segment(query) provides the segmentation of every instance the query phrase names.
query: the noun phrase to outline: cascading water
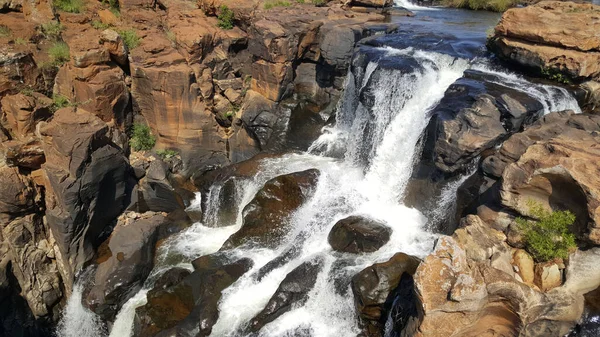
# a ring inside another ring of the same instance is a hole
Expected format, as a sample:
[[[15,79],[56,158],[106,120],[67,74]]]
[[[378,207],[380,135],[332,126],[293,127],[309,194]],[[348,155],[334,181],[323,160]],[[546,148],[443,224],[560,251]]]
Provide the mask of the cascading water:
[[[374,263],[385,261],[398,252],[424,257],[433,247],[435,235],[426,230],[428,219],[417,210],[404,206],[401,201],[418,151],[419,139],[428,122],[430,111],[443,96],[447,88],[469,68],[490,72],[491,70],[475,62],[435,52],[408,49],[379,48],[382,57],[407,60],[410,67],[395,68],[376,58],[349,73],[343,98],[338,108],[336,125],[327,129],[305,154],[291,154],[263,160],[259,172],[252,178],[235,180],[235,193],[238,204],[236,217],[227,226],[215,228],[199,222],[164,243],[157,254],[157,264],[142,290],[127,302],[120,311],[110,333],[110,337],[131,337],[135,309],[146,303],[146,294],[158,276],[175,265],[191,268],[190,261],[200,256],[216,252],[230,235],[242,226],[244,205],[248,204],[266,181],[280,175],[315,168],[321,173],[313,196],[289,218],[290,230],[282,244],[273,249],[257,246],[244,246],[225,252],[232,259],[244,257],[254,260],[253,268],[223,292],[219,307],[220,316],[212,330],[212,337],[244,335],[245,327],[252,318],[262,310],[287,274],[302,263],[318,258],[323,262],[315,284],[304,304],[289,311],[266,325],[258,332],[259,336],[290,336],[302,331],[312,336],[352,336],[359,333],[353,300],[349,289],[336,289],[336,281],[347,280],[359,271]],[[337,221],[351,215],[359,215],[385,222],[393,231],[390,241],[376,252],[358,255],[333,252],[327,241],[328,233]],[[90,331],[86,336],[99,337],[105,335],[97,318],[81,306],[81,284],[77,284],[71,297],[58,333],[60,337],[80,337],[82,331]],[[515,76],[498,73],[502,83],[536,93],[548,111],[560,108],[577,108],[574,100],[560,89],[533,85]],[[261,278],[255,277],[262,267],[291,248],[299,253]],[[214,185],[205,202],[209,218],[215,218],[223,186]],[[446,209],[457,186],[451,185],[443,197]],[[200,207],[200,195],[192,207]]]

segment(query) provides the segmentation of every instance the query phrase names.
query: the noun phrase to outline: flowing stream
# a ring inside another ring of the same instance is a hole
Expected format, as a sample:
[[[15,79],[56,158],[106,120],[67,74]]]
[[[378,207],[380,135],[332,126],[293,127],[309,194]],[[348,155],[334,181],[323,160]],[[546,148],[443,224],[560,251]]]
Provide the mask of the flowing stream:
[[[259,331],[259,336],[294,336],[302,333],[318,337],[356,336],[359,332],[352,295],[349,289],[336,289],[336,281],[344,281],[373,263],[385,261],[399,251],[424,258],[432,249],[436,235],[427,230],[428,219],[419,211],[403,205],[402,198],[416,160],[419,156],[419,140],[428,122],[431,110],[439,102],[447,88],[469,68],[496,75],[497,83],[526,92],[543,103],[545,113],[568,108],[578,110],[576,102],[564,89],[530,83],[516,75],[492,69],[485,59],[460,57],[411,47],[405,48],[377,47],[380,56],[371,60],[364,67],[358,67],[348,74],[345,91],[338,107],[336,124],[325,129],[307,152],[263,160],[259,171],[254,177],[235,181],[235,199],[239,206],[237,217],[225,226],[211,227],[198,223],[167,241],[158,252],[158,263],[142,290],[124,305],[110,331],[109,337],[131,337],[135,309],[146,302],[146,294],[154,281],[176,261],[181,266],[192,269],[189,262],[200,256],[216,252],[230,235],[242,226],[242,209],[268,180],[283,174],[315,168],[321,173],[313,196],[289,218],[290,231],[282,244],[274,249],[257,246],[245,246],[225,252],[232,257],[247,257],[255,261],[252,269],[224,291],[219,306],[220,316],[212,331],[212,337],[241,336],[246,324],[264,307],[286,275],[302,263],[319,256],[324,263],[306,303],[282,315]],[[360,215],[384,222],[394,230],[390,241],[376,252],[361,255],[343,254],[332,251],[327,241],[328,232],[337,221],[350,215]],[[81,277],[66,308],[58,333],[59,337],[106,337],[106,332],[94,314],[81,305]],[[300,253],[259,280],[255,277],[260,268],[292,247]],[[456,190],[466,176],[445,188],[440,198],[441,216],[450,209]],[[207,197],[207,223],[215,218],[222,186],[214,185]],[[383,59],[406,60],[417,67],[395,67],[386,65]],[[201,198],[199,194],[192,208],[200,207]],[[360,98],[370,94],[368,102]]]

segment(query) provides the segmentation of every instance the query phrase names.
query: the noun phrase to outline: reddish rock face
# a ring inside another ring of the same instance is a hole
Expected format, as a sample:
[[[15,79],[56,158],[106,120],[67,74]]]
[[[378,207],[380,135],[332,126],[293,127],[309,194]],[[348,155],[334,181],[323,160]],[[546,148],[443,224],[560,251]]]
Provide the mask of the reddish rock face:
[[[490,44],[500,57],[524,66],[536,68],[540,71],[548,73],[562,73],[571,78],[579,79],[598,79],[600,75],[600,38],[597,34],[600,29],[600,6],[589,4],[577,4],[572,2],[544,1],[532,6],[510,9],[504,13],[502,19],[495,30],[495,35]]]

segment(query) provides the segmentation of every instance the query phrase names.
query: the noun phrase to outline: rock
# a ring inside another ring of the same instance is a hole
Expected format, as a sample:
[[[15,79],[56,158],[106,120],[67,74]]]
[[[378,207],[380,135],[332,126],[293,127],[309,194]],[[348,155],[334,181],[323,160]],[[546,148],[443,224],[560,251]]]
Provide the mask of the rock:
[[[535,275],[534,282],[541,290],[545,292],[557,287],[559,287],[562,283],[562,271],[559,267],[557,263],[553,262],[547,262],[543,263],[539,263],[535,265]]]
[[[386,7],[391,7],[394,3],[393,1],[389,0],[349,0],[351,1],[346,1],[346,5],[354,6],[373,7],[379,8]]]
[[[95,272],[93,285],[85,299],[86,305],[105,320],[112,320],[125,302],[139,290],[152,269],[154,256],[155,246],[159,238],[160,227],[165,226],[166,222],[166,217],[160,214],[151,214],[142,214],[136,219],[131,219],[126,216],[121,216],[108,241],[108,245],[111,255],[107,260],[99,264]]]
[[[431,146],[424,150],[424,155],[435,164],[436,168],[446,174],[452,174],[457,171],[464,170],[465,166],[484,151],[500,143],[507,134],[519,130],[522,125],[530,121],[542,111],[542,106],[537,100],[521,92],[493,83],[498,80],[492,75],[488,75],[475,71],[466,71],[463,78],[459,79],[448,88],[443,98],[433,112],[433,117],[427,128],[428,142]]]
[[[165,212],[171,212],[175,210],[184,208],[184,204],[182,199],[172,186],[168,179],[169,174],[165,163],[158,159],[151,162],[146,173],[132,192],[132,199],[128,209],[143,213],[148,211]]]
[[[314,287],[317,277],[323,266],[323,260],[318,258],[303,263],[287,274],[272,297],[261,312],[254,317],[250,322],[250,330],[257,333],[263,326],[273,321],[285,313],[295,308],[303,305],[308,299],[308,294]]]
[[[35,192],[31,185],[30,181],[21,175],[16,168],[5,166],[0,166],[0,218],[4,222],[8,223],[9,220],[28,213],[34,210],[34,200]]]
[[[249,204],[244,207],[244,220],[241,229],[230,237],[224,244],[222,249],[230,249],[244,244],[251,243],[259,244],[264,247],[277,247],[285,237],[287,233],[286,219],[308,199],[312,196],[320,172],[314,169],[279,176],[268,181]]]
[[[111,29],[107,29],[102,32],[99,43],[103,45],[105,49],[110,53],[111,59],[121,66],[126,66],[128,61],[128,52],[123,40],[119,34],[115,31]],[[101,11],[101,13],[105,11],[114,16],[111,11],[105,10]],[[112,19],[103,19],[103,22],[106,21],[112,21]],[[110,22],[104,22],[109,24]]]
[[[384,306],[390,295],[398,286],[404,273],[414,274],[420,262],[418,258],[402,253],[397,253],[388,261],[381,263],[377,263],[363,270],[352,278],[351,286],[354,296],[354,300],[357,312],[360,318],[368,322],[367,325],[372,325],[381,328],[378,323],[382,319],[384,312]],[[369,331],[373,329],[368,327]]]
[[[4,142],[0,145],[0,149],[5,150],[4,155],[6,162],[9,166],[15,166],[31,170],[38,170],[45,161],[45,157],[43,149],[38,140],[30,140],[29,142],[9,141]]]
[[[105,237],[105,232],[124,208],[128,164],[121,150],[111,142],[107,136],[108,126],[93,114],[81,109],[64,108],[57,111],[49,124],[40,127],[40,133],[43,137],[43,146],[47,161],[43,166],[46,192],[45,199],[47,221],[52,235],[56,240],[63,262],[61,269],[61,275],[67,287],[73,280],[75,273],[91,259],[95,249]]]
[[[523,214],[527,214],[532,201],[540,204],[548,209],[565,209],[575,213],[577,220],[572,230],[579,238],[600,244],[600,231],[597,227],[600,222],[599,202],[594,196],[598,195],[596,189],[600,182],[593,173],[596,169],[597,157],[600,153],[596,153],[599,141],[600,121],[597,116],[583,115],[558,114],[552,113],[523,133],[512,137],[501,147],[498,162],[505,163],[500,190],[500,198],[503,205]]]
[[[531,285],[534,283],[534,276],[535,278],[534,269],[534,262],[532,257],[525,250],[521,249],[517,249],[513,254],[513,260],[514,266],[518,269],[518,273],[524,283]]]
[[[168,288],[153,293],[149,293],[148,304],[137,309],[135,313],[138,317],[136,330],[141,332],[137,336],[153,336],[159,331],[169,331],[178,335],[193,328],[197,331],[196,336],[208,336],[217,320],[219,315],[218,306],[222,291],[228,287],[252,267],[252,260],[245,258],[232,263],[213,255],[201,257],[193,262],[195,271],[180,282]],[[175,320],[185,317],[180,321]]]
[[[2,98],[0,105],[3,113],[6,119],[6,128],[10,130],[14,138],[23,139],[28,135],[30,135],[35,131],[36,123],[42,120],[46,120],[51,117],[50,106],[53,104],[51,99],[39,93],[34,92],[29,96],[21,93],[13,95],[9,95]]]
[[[357,216],[352,216],[336,222],[329,234],[328,240],[333,249],[337,251],[358,254],[372,252],[376,251],[388,242],[392,231],[390,228],[376,221]]]
[[[32,314],[37,318],[53,320],[58,318],[57,316],[63,294],[63,288],[57,262],[54,258],[52,243],[48,242],[41,216],[36,214],[30,214],[14,220],[0,227],[2,237],[8,248],[8,253],[12,258],[12,270],[20,288],[20,293],[27,302]]]
[[[44,82],[41,72],[37,67],[32,54],[29,52],[23,52],[13,51],[7,48],[3,48],[0,52],[0,98],[10,93],[15,94],[22,89],[29,88],[38,89],[41,91],[44,87]]]
[[[509,9],[504,13],[500,22],[496,27],[494,36],[491,40],[490,45],[495,53],[502,58],[522,66],[530,67],[548,75],[557,74],[564,74],[567,78],[586,79],[597,79],[600,75],[600,40],[596,33],[600,29],[600,25],[597,21],[599,6],[589,4],[553,1],[546,1],[522,8]]]
[[[580,105],[583,111],[589,113],[596,113],[596,114],[600,113],[600,82],[594,81],[588,81],[580,85],[584,92],[584,96]]]

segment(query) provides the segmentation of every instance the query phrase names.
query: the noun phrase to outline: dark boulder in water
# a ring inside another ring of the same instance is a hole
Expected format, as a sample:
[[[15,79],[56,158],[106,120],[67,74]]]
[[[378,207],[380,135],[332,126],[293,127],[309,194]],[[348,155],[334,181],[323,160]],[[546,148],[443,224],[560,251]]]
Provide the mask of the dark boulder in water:
[[[230,237],[223,246],[224,249],[230,249],[250,242],[258,244],[264,247],[275,248],[287,234],[287,227],[285,223],[288,217],[302,205],[313,194],[319,175],[319,171],[314,169],[283,175],[269,180],[244,209],[244,221],[241,229]]]
[[[413,275],[421,261],[417,258],[403,253],[397,253],[389,260],[382,263],[378,263],[366,268],[353,277],[351,284],[352,290],[354,294],[354,300],[357,312],[364,330],[368,336],[381,336],[385,320],[386,304],[393,300],[394,295],[391,295],[394,291],[400,285],[403,274]]]
[[[361,253],[375,252],[389,241],[392,230],[388,227],[376,221],[358,216],[351,216],[337,222],[329,233],[328,241],[334,250],[341,252],[360,254]]]
[[[290,272],[281,283],[278,288],[265,307],[250,323],[250,330],[257,333],[263,326],[296,307],[302,306],[308,299],[308,294],[314,287],[317,277],[323,266],[323,260],[319,258],[305,262]]]
[[[170,335],[183,336],[206,336],[210,335],[213,325],[217,322],[219,314],[218,305],[222,295],[222,291],[235,282],[252,267],[252,261],[246,258],[231,262],[219,255],[215,254],[201,257],[193,262],[195,271],[172,286],[167,286],[179,277],[183,277],[184,273],[175,276],[174,280],[166,280],[161,284],[163,289],[153,290],[148,293],[148,303],[136,310],[135,331],[136,335],[141,337]]]

